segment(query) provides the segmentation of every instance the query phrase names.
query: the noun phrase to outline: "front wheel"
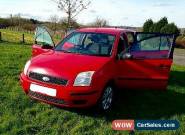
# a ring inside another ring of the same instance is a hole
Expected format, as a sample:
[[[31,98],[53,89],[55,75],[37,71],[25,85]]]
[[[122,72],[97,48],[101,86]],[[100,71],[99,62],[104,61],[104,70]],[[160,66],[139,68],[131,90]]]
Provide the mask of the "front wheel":
[[[105,87],[105,88],[100,99],[98,105],[98,109],[99,107],[100,111],[105,111],[103,112],[109,111],[112,107],[114,99],[114,91],[112,86],[109,86]]]

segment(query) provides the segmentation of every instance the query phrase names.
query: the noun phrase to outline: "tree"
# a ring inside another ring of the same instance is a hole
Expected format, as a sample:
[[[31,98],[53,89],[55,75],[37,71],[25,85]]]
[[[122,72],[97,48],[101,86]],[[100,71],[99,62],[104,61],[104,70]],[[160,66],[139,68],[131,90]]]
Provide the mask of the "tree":
[[[154,32],[160,32],[160,31],[164,26],[168,24],[168,21],[166,17],[161,18],[156,24],[156,28],[155,26]]]
[[[161,18],[158,22],[155,23],[150,19],[145,22],[143,26],[143,31],[146,32],[153,32],[168,33],[178,33],[180,32],[178,28],[174,23],[170,23],[169,25],[168,20],[166,17]]]
[[[149,32],[151,27],[152,27],[153,23],[154,24],[152,19],[149,19],[144,23],[143,28],[144,33],[145,32]]]
[[[87,8],[90,4],[92,2],[88,1],[85,2],[85,0],[51,0],[54,1],[56,4],[57,2],[58,8],[62,11],[64,11],[67,15],[67,27],[70,28],[71,26],[71,21],[84,10],[87,9]]]
[[[166,25],[162,28],[161,28],[160,32],[162,33],[175,34],[173,33],[179,34],[180,32],[180,31],[177,26],[173,23],[171,23]]]
[[[22,21],[21,14],[20,13],[16,15],[12,18],[14,18],[16,22],[18,27],[18,31],[19,31],[22,25]]]
[[[0,28],[4,28],[10,26],[11,26],[11,24],[9,20],[10,19],[0,18]]]
[[[51,28],[54,32],[55,33],[57,29],[57,24],[59,20],[58,16],[56,15],[52,15],[52,17],[51,15],[49,19],[51,23]]]
[[[38,20],[31,18],[30,21],[32,24],[38,24],[40,22]]]
[[[98,16],[95,21],[89,25],[96,27],[103,27],[108,26],[108,21],[102,18],[98,18]]]
[[[184,29],[182,34],[185,36],[185,31]]]
[[[150,26],[152,27],[149,28],[149,32],[156,32],[157,23],[156,25],[156,23],[152,23],[154,24]]]
[[[68,26],[68,19],[67,18],[63,18],[61,19],[60,19],[59,23],[61,26],[65,31],[66,32],[67,32],[69,27]],[[72,19],[70,22],[71,26],[73,26],[73,28],[78,28],[79,26],[79,24],[75,21],[77,20]]]

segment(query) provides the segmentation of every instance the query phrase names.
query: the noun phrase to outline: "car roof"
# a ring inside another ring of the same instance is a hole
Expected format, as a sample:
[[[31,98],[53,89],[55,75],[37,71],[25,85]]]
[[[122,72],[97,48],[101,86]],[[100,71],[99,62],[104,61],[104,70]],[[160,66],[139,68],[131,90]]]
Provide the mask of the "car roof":
[[[136,32],[134,31],[129,29],[115,28],[117,27],[111,28],[106,28],[102,27],[104,28],[84,28],[78,29],[75,31],[82,32],[92,32],[101,33],[114,34],[114,35],[118,34],[122,32]]]

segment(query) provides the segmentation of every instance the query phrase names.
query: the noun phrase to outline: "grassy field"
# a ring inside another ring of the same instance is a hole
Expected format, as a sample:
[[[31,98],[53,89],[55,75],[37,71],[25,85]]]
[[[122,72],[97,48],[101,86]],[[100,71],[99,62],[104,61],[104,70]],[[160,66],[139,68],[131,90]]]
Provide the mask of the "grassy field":
[[[41,135],[50,134],[56,135],[65,134],[77,135],[90,134],[100,134],[104,135],[111,134],[127,134],[130,132],[118,131],[113,131],[111,128],[111,124],[112,120],[119,119],[177,119],[180,123],[181,127],[176,131],[160,131],[156,132],[152,131],[148,132],[144,132],[136,131],[135,133],[139,135],[141,134],[156,135],[180,135],[185,134],[185,71],[185,67],[174,65],[172,69],[168,89],[166,92],[148,91],[134,91],[130,92],[128,91],[120,92],[117,103],[114,110],[106,115],[100,114],[91,109],[90,110],[70,109],[59,108],[35,101],[29,99],[22,90],[19,84],[19,75],[26,61],[30,58],[31,52],[31,47],[24,45],[5,43],[0,43],[0,134],[11,135],[37,134]]]
[[[33,33],[29,33],[22,31],[14,31],[6,29],[0,29],[0,31],[2,35],[2,41],[4,41],[14,43],[22,43],[23,39],[22,40],[22,36],[24,33],[25,43],[26,44],[33,44],[34,42],[34,35]],[[55,44],[59,42],[61,39],[61,34],[59,33],[54,35],[53,34],[53,39],[55,43]]]
[[[14,31],[6,29],[0,29],[0,31],[2,34],[2,40],[4,41],[16,43],[21,43],[23,41],[22,37],[23,33],[25,37],[25,44],[33,44],[34,40],[34,35],[30,33],[21,32],[17,31]]]

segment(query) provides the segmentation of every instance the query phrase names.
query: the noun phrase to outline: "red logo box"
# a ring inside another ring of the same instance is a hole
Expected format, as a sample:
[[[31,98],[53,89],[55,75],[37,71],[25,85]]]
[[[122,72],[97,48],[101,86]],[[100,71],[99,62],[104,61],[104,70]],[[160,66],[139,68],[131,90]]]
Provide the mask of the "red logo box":
[[[115,130],[125,130],[129,131],[134,130],[134,120],[114,120],[112,123],[112,129]]]

